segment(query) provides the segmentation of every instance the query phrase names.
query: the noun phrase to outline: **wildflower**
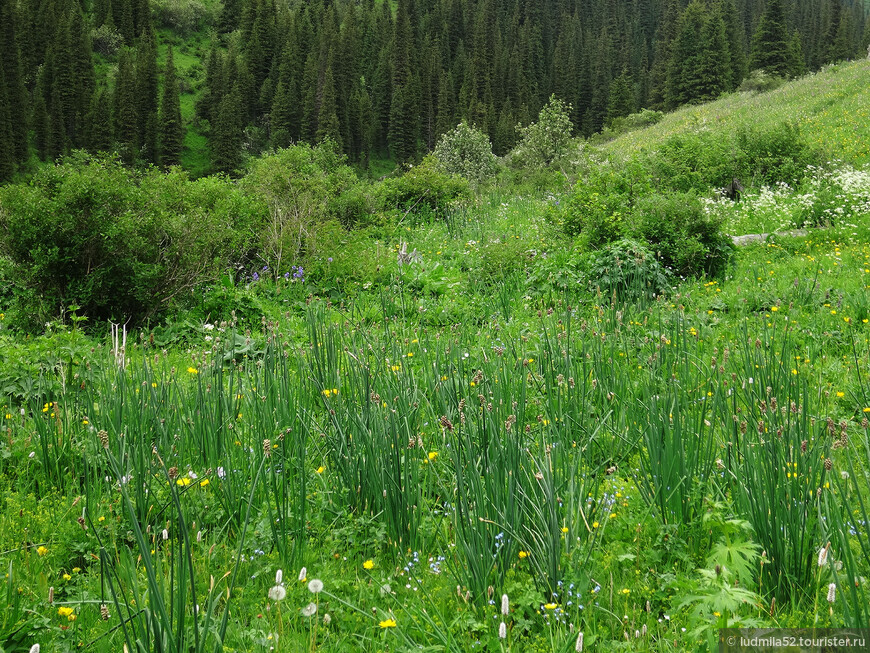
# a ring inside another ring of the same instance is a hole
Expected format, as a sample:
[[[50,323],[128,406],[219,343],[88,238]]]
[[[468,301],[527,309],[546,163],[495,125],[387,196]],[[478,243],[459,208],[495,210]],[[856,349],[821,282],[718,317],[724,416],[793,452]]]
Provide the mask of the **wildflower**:
[[[428,460],[431,461],[435,461],[438,455],[438,452],[433,451],[428,453]]]
[[[169,536],[168,529],[163,529],[162,534],[162,539],[165,541],[169,539]]]
[[[73,578],[72,577],[70,574],[66,573],[62,576],[65,581],[69,581]]]
[[[548,610],[553,610],[557,608],[559,604],[555,603],[546,603],[545,605],[544,603],[544,608]]]
[[[308,588],[311,593],[316,594],[320,593],[323,589],[323,582],[318,579],[312,579],[308,584]]]
[[[328,626],[331,622],[332,618],[331,617],[328,613],[325,613],[323,619],[323,623]]]
[[[273,601],[279,601],[283,600],[286,596],[286,589],[281,585],[275,585],[269,590],[268,594],[268,598]]]
[[[379,622],[379,626],[383,629],[390,628],[396,628],[396,621],[391,618]]]
[[[369,570],[373,569],[374,567],[374,563],[372,559],[368,559],[370,560],[366,560],[363,564],[364,569]]]
[[[506,625],[504,621],[502,621],[499,626],[498,635],[499,639],[506,639],[507,635],[507,629]]]
[[[58,615],[62,617],[68,617],[74,614],[74,609],[69,607],[62,606],[58,608]]]
[[[509,599],[507,594],[503,594],[501,598],[501,614],[505,616],[509,615]]]
[[[321,466],[317,468],[316,472],[317,474],[321,474],[325,471],[325,467],[323,466]]]
[[[299,582],[305,582],[307,578],[307,571],[306,567],[302,567],[299,573],[299,574],[298,578]]]
[[[29,653],[40,653],[40,644],[35,644],[31,646]]]
[[[562,533],[568,533],[568,530],[570,530],[566,527],[562,527],[561,530]]]
[[[225,470],[222,466],[217,468],[217,475],[219,479],[223,479],[226,478],[226,472]]]
[[[520,559],[524,559],[524,558],[528,557],[529,553],[525,551],[521,550],[518,555]]]
[[[317,611],[317,605],[314,603],[310,603],[300,610],[303,617],[310,617],[314,615]]]
[[[48,551],[48,549],[44,546],[40,546],[37,548],[37,552],[39,556],[45,556]]]
[[[836,583],[830,583],[828,587],[827,601],[834,604],[836,596]]]
[[[190,366],[187,368],[187,372],[190,374],[198,374],[198,370],[194,367]]]
[[[283,580],[283,571],[279,568],[276,573],[276,577],[275,581],[277,585],[281,585]]]
[[[203,487],[205,487],[209,485],[210,483],[209,479],[204,479],[200,482],[200,486]]]
[[[599,526],[599,522],[595,521],[592,526],[593,526],[593,529],[597,529]]]
[[[818,566],[820,567],[824,566],[827,562],[828,551],[830,545],[826,545],[820,549],[818,556]]]
[[[583,644],[584,634],[581,630],[578,635],[575,646],[576,653],[582,653],[583,649]]]
[[[103,621],[107,621],[110,619],[110,615],[109,610],[106,604],[104,603],[100,605],[100,610],[101,618]]]
[[[181,477],[183,478],[178,478],[176,481],[176,485],[183,487],[190,485],[191,481],[191,479],[187,477]]]

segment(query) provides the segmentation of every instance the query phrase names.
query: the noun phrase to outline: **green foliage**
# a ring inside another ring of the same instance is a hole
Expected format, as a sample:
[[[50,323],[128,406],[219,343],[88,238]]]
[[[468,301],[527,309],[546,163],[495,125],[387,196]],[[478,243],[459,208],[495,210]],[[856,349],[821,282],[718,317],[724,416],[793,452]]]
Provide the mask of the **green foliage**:
[[[538,121],[524,127],[518,126],[518,131],[521,137],[520,144],[508,155],[512,165],[533,168],[543,168],[560,165],[569,154],[573,125],[569,115],[572,107],[553,94],[538,115]]]
[[[629,239],[623,239],[609,244],[593,254],[588,260],[585,275],[586,286],[600,292],[609,298],[614,298],[620,301],[636,301],[642,299],[650,300],[668,292],[671,286],[669,275],[650,248],[640,241]]]
[[[671,193],[666,195],[654,194],[639,199],[633,211],[631,232],[644,240],[657,255],[664,265],[678,275],[683,276],[704,274],[714,276],[722,273],[730,259],[733,249],[730,238],[722,233],[722,218],[707,212],[699,198],[691,193]]]
[[[217,23],[217,17],[221,4],[199,0],[151,0],[150,4],[156,25],[170,29],[184,37],[188,36],[201,29],[213,26]]]
[[[331,141],[327,140],[316,146],[302,144],[279,150],[254,161],[248,173],[240,182],[241,189],[255,203],[261,207],[262,221],[254,226],[257,254],[276,276],[283,274],[305,254],[315,250],[318,228],[331,219],[337,219],[349,226],[361,219],[367,208],[367,197],[357,185],[356,175]],[[354,189],[344,198],[344,192]]]
[[[444,173],[439,164],[432,155],[426,157],[420,165],[412,166],[399,177],[387,179],[383,182],[378,192],[386,209],[394,209],[407,213],[420,213],[426,210],[442,218],[450,207],[466,202],[472,198],[468,180],[453,174]]]
[[[822,162],[821,154],[816,147],[811,145],[808,137],[795,123],[783,122],[771,129],[761,131],[750,128],[741,129],[738,133],[737,144],[745,161],[743,179],[751,179],[757,184],[793,183],[801,179],[810,165],[818,165]]]
[[[2,241],[3,253],[14,262],[19,283],[35,304],[25,314],[38,325],[73,303],[82,306],[82,312],[93,320],[110,319],[138,322],[164,313],[187,292],[229,263],[250,212],[249,205],[228,181],[212,178],[191,182],[180,170],[166,175],[153,169],[140,176],[125,169],[116,158],[75,154],[62,163],[42,169],[28,186],[7,186],[0,191]]]
[[[768,73],[762,69],[758,69],[751,72],[747,78],[743,80],[738,89],[740,92],[747,92],[764,93],[776,89],[783,85],[784,80]]]
[[[497,169],[497,165],[490,141],[486,134],[463,121],[451,131],[442,135],[431,155],[436,159],[441,170],[447,174],[460,176],[476,184],[481,182],[493,175]]]

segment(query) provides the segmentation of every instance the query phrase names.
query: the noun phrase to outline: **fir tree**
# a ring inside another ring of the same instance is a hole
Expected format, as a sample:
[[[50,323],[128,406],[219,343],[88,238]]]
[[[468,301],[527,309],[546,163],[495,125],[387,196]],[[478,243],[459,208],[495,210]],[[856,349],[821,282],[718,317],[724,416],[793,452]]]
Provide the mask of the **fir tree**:
[[[612,123],[615,119],[629,115],[635,111],[636,105],[632,79],[627,69],[624,69],[621,75],[612,82],[609,91],[607,118],[608,122]]]
[[[92,96],[91,107],[87,119],[87,126],[88,146],[91,151],[109,151],[112,147],[112,131],[110,105],[108,92],[105,88],[101,88]]]
[[[163,83],[163,92],[160,109],[159,139],[160,143],[160,159],[163,166],[180,165],[184,134],[181,114],[178,83],[175,72],[172,45],[168,46]]]
[[[212,135],[211,142],[214,166],[217,171],[229,174],[234,174],[242,164],[241,148],[244,127],[241,114],[241,99],[238,87],[234,86],[231,92],[225,94],[221,102]]]
[[[342,141],[339,121],[336,111],[336,97],[333,73],[332,68],[328,66],[324,75],[324,79],[320,106],[318,116],[318,127],[315,138],[318,142],[328,138],[335,142],[340,150],[342,146]]]
[[[799,77],[806,73],[806,67],[803,52],[801,40],[799,32],[795,29],[789,44],[789,74],[793,77]]]
[[[155,36],[152,30],[144,33],[140,41],[136,61],[136,90],[138,103],[137,112],[139,130],[137,141],[141,148],[143,158],[148,162],[157,163],[158,154],[157,150],[158,134],[158,79]]]
[[[6,78],[3,61],[0,59],[0,183],[7,181],[12,177],[15,171],[15,157],[14,138],[12,126],[12,114],[7,92]]]
[[[18,27],[17,15],[12,0],[0,0],[0,65],[3,69],[3,81],[0,81],[0,91],[5,93],[11,139],[5,146],[9,148],[5,154],[15,162],[23,162],[27,157],[28,152],[27,133],[27,94],[24,82],[23,71],[18,42],[21,31]]]
[[[118,70],[115,82],[114,110],[115,122],[115,137],[118,144],[122,159],[128,165],[133,163],[137,155],[138,147],[139,122],[137,112],[137,87],[131,50],[124,48],[119,56]]]
[[[789,37],[787,32],[785,16],[781,0],[767,0],[766,5],[753,38],[751,65],[753,69],[762,69],[769,74],[782,77],[789,76]]]

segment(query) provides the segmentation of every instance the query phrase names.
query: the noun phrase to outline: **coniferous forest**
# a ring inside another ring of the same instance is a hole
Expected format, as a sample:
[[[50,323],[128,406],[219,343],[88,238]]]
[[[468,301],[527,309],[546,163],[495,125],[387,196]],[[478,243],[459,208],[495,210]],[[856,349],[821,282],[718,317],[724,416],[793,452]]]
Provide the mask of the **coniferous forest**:
[[[587,137],[618,118],[645,108],[661,110],[712,99],[737,88],[751,70],[790,78],[862,52],[868,39],[863,0],[437,0],[277,2],[273,0],[229,0],[218,6],[203,0],[0,0],[0,179],[7,179],[37,158],[49,161],[73,149],[117,150],[126,163],[180,164],[188,129],[207,139],[208,162],[197,172],[235,172],[246,155],[302,141],[334,140],[351,160],[366,164],[371,156],[406,162],[433,148],[439,136],[465,119],[490,136],[495,154],[504,154],[517,143],[517,125],[530,123],[552,93],[570,105],[570,118],[577,132]],[[185,50],[185,76],[177,75],[172,44]],[[182,100],[195,105],[185,122],[180,107]]]

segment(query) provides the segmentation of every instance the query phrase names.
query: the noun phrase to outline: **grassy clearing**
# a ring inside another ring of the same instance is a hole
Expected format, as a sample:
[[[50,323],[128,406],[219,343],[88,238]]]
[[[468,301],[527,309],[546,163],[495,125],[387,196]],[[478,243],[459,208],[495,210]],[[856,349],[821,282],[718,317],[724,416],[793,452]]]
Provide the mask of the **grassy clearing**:
[[[621,156],[654,149],[671,136],[699,130],[729,135],[744,126],[764,130],[787,120],[797,124],[813,143],[826,151],[830,156],[858,166],[870,162],[870,60],[837,64],[765,93],[735,93],[715,102],[682,108],[668,115],[657,125],[621,136],[605,146],[603,151]]]

